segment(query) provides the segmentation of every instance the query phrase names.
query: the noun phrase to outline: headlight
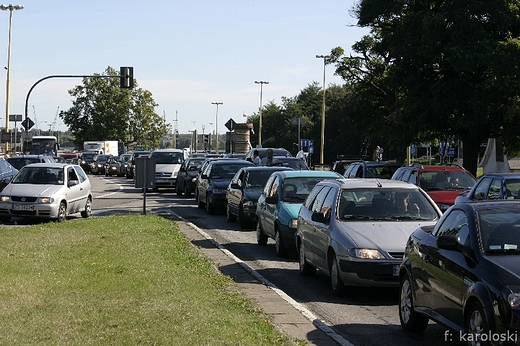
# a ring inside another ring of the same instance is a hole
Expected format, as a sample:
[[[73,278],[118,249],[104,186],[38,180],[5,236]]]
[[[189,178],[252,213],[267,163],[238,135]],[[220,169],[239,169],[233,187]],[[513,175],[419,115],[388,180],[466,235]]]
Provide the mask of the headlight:
[[[191,180],[192,183],[195,183],[196,181],[196,177],[193,177]]]
[[[40,197],[39,199],[38,197],[38,202],[42,204],[51,204],[53,202],[53,198],[51,197]]]
[[[9,202],[10,200],[10,196],[0,196],[0,200],[3,202]]]
[[[295,219],[291,219],[288,224],[289,229],[290,228],[292,228],[296,229],[297,227],[298,222],[297,221],[299,220]]]
[[[385,257],[378,250],[374,249],[368,249],[350,248],[352,249],[348,249],[348,251],[349,255],[356,258],[365,259],[384,259]]]
[[[520,306],[520,293],[510,293],[507,298],[508,300],[508,302],[512,308]]]

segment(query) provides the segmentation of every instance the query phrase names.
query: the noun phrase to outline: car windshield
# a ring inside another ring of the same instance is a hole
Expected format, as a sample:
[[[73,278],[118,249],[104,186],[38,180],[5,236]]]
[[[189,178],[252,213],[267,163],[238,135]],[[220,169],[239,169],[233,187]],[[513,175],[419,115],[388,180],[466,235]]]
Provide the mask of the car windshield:
[[[180,164],[184,161],[184,156],[182,152],[155,152],[151,154],[151,158],[155,158],[156,162],[156,164]]]
[[[282,200],[285,202],[299,203],[303,203],[311,191],[318,182],[325,179],[335,179],[332,177],[323,178],[303,177],[299,177],[297,178],[287,178],[283,183],[283,191]]]
[[[40,184],[63,185],[64,182],[63,177],[63,168],[53,168],[31,167],[23,167],[15,177],[11,183],[18,184]]]
[[[420,187],[426,191],[443,190],[466,190],[471,189],[474,185],[476,181],[470,174],[465,171],[423,171],[421,174],[420,183]]]
[[[23,167],[28,164],[41,162],[39,158],[18,157],[12,157],[7,159],[10,164],[14,167],[19,170]]]
[[[393,220],[397,221],[408,220],[435,220],[438,216],[436,211],[428,199],[417,189],[373,189],[369,188],[363,189],[359,188],[357,189],[346,189],[342,190],[339,204],[337,214],[340,219],[345,221],[354,220]]]
[[[309,170],[308,166],[304,160],[298,158],[280,157],[276,157],[276,155],[273,159],[273,163],[272,166],[276,166],[287,167],[291,168],[295,170]]]
[[[81,156],[82,159],[85,160],[91,160],[98,154],[94,153],[83,153]]]
[[[240,168],[241,168],[245,165],[231,164],[220,164],[216,165],[213,165],[213,167],[211,167],[210,178],[219,179],[232,179],[232,178]]]
[[[371,166],[367,167],[367,178],[372,178],[391,179],[391,178],[395,172],[400,166],[401,165],[377,165],[375,166]]]
[[[491,208],[477,211],[478,228],[485,253],[493,255],[496,254],[502,255],[507,254],[520,254],[520,215],[516,206],[511,207]]]
[[[247,176],[245,182],[245,189],[250,190],[260,189],[260,190],[264,188],[268,180],[272,173],[272,171],[250,171]]]
[[[101,162],[105,162],[112,156],[110,155],[98,155],[95,159],[98,163]]]

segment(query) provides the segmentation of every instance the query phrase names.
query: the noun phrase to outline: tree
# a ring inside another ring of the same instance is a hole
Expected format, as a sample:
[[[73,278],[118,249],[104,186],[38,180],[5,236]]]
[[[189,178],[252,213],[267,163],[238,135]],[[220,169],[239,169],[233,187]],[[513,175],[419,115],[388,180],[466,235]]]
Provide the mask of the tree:
[[[75,137],[74,144],[81,149],[84,141],[95,140],[121,140],[152,149],[158,147],[161,138],[167,134],[167,128],[164,119],[155,112],[154,108],[158,106],[153,99],[150,92],[137,87],[136,81],[133,89],[121,89],[119,78],[108,77],[120,74],[109,66],[102,75],[93,74],[100,77],[83,77],[83,83],[68,91],[73,98],[73,105],[69,110],[60,112],[60,117]]]
[[[475,175],[480,144],[490,137],[503,136],[504,142],[508,148],[519,148],[520,142],[517,125],[520,119],[520,76],[518,63],[520,56],[520,0],[414,2],[399,0],[363,0],[354,10],[360,26],[371,28],[371,33],[358,42],[356,48],[366,54],[360,57],[338,57],[336,65],[340,75],[351,78],[361,77],[360,101],[370,105],[373,111],[377,104],[384,105],[380,110],[380,119],[387,124],[392,123],[389,134],[396,137],[399,142],[417,138],[446,138],[455,136],[463,141],[464,165]],[[367,70],[374,79],[365,80]],[[375,67],[363,71],[360,67]]]

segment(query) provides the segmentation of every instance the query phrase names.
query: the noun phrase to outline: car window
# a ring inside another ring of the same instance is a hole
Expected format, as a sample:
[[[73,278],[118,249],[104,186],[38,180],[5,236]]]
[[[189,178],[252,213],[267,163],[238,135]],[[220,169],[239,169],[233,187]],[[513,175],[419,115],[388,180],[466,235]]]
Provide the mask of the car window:
[[[317,186],[319,187],[316,187],[312,190],[304,203],[305,207],[310,210],[316,196],[320,191],[321,189],[321,187]]]
[[[467,227],[467,217],[466,213],[462,210],[458,209],[453,209],[450,214],[445,217],[441,224],[436,227],[432,233],[434,236],[439,237],[443,235],[458,235],[460,231],[463,227]]]
[[[6,173],[10,171],[10,169],[8,165],[5,160],[0,160],[0,173]]]
[[[475,187],[475,191],[472,199],[477,200],[481,200],[485,199],[488,194],[489,186],[491,185],[492,179],[493,178],[487,177],[482,179],[481,179],[477,186]]]
[[[314,199],[314,200],[311,207],[311,211],[314,212],[319,212],[324,214],[328,213],[332,205],[332,203],[333,202],[327,201],[331,203],[329,204],[326,203],[327,199],[327,195],[328,195],[331,189],[330,187],[323,187],[319,192]]]
[[[272,173],[271,171],[250,171],[247,176],[246,181],[246,189],[260,189],[265,187],[268,180]]]
[[[520,181],[518,180],[509,179],[505,181],[504,187],[506,194],[506,198],[509,199],[519,199],[520,197]]]
[[[84,182],[88,179],[86,174],[82,168],[78,166],[79,167],[74,167],[74,169],[79,179],[80,183],[82,183]]]
[[[276,196],[278,193],[278,188],[280,184],[280,180],[281,180],[279,176],[275,176],[272,184],[268,192],[268,196]]]

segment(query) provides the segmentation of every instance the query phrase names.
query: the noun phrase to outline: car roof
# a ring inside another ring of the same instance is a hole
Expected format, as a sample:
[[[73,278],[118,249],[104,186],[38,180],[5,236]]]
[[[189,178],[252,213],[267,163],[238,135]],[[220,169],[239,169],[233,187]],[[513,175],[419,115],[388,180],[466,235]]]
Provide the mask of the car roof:
[[[182,149],[169,148],[165,148],[163,149],[156,149],[152,151],[155,152],[177,152],[182,153],[186,151]]]
[[[401,167],[404,168],[415,168],[421,171],[466,171],[462,166],[454,165],[425,165],[413,164],[415,165],[405,166]]]
[[[393,161],[361,161],[357,160],[359,161],[350,162],[350,164],[362,163],[368,166],[381,166],[379,167],[386,166],[392,166],[401,167],[403,166],[401,163]]]
[[[80,167],[79,165],[67,163],[30,163],[32,164],[28,164],[21,168],[27,167],[31,167],[48,168],[63,168],[68,166],[73,167]]]
[[[502,173],[490,173],[482,175],[479,179],[481,179],[485,177],[496,177],[511,178],[515,178],[520,179],[520,173],[506,172]]]
[[[366,178],[342,178],[334,181],[341,185],[341,188],[384,188],[382,189],[391,188],[407,189],[416,190],[420,188],[413,184],[397,180],[384,179]]]
[[[250,165],[243,167],[242,166],[241,170],[250,171],[271,171],[273,172],[278,171],[289,170],[289,171],[294,169],[288,167],[272,166],[248,166]]]
[[[215,160],[211,160],[211,164],[215,165],[216,164],[237,164],[252,165],[254,164],[250,162],[242,159],[228,158],[219,158]]]
[[[278,174],[282,174],[286,177],[284,178],[301,177],[333,177],[338,178],[338,179],[343,177],[336,172],[330,171],[306,170],[283,170],[285,171],[280,171],[276,173]]]

